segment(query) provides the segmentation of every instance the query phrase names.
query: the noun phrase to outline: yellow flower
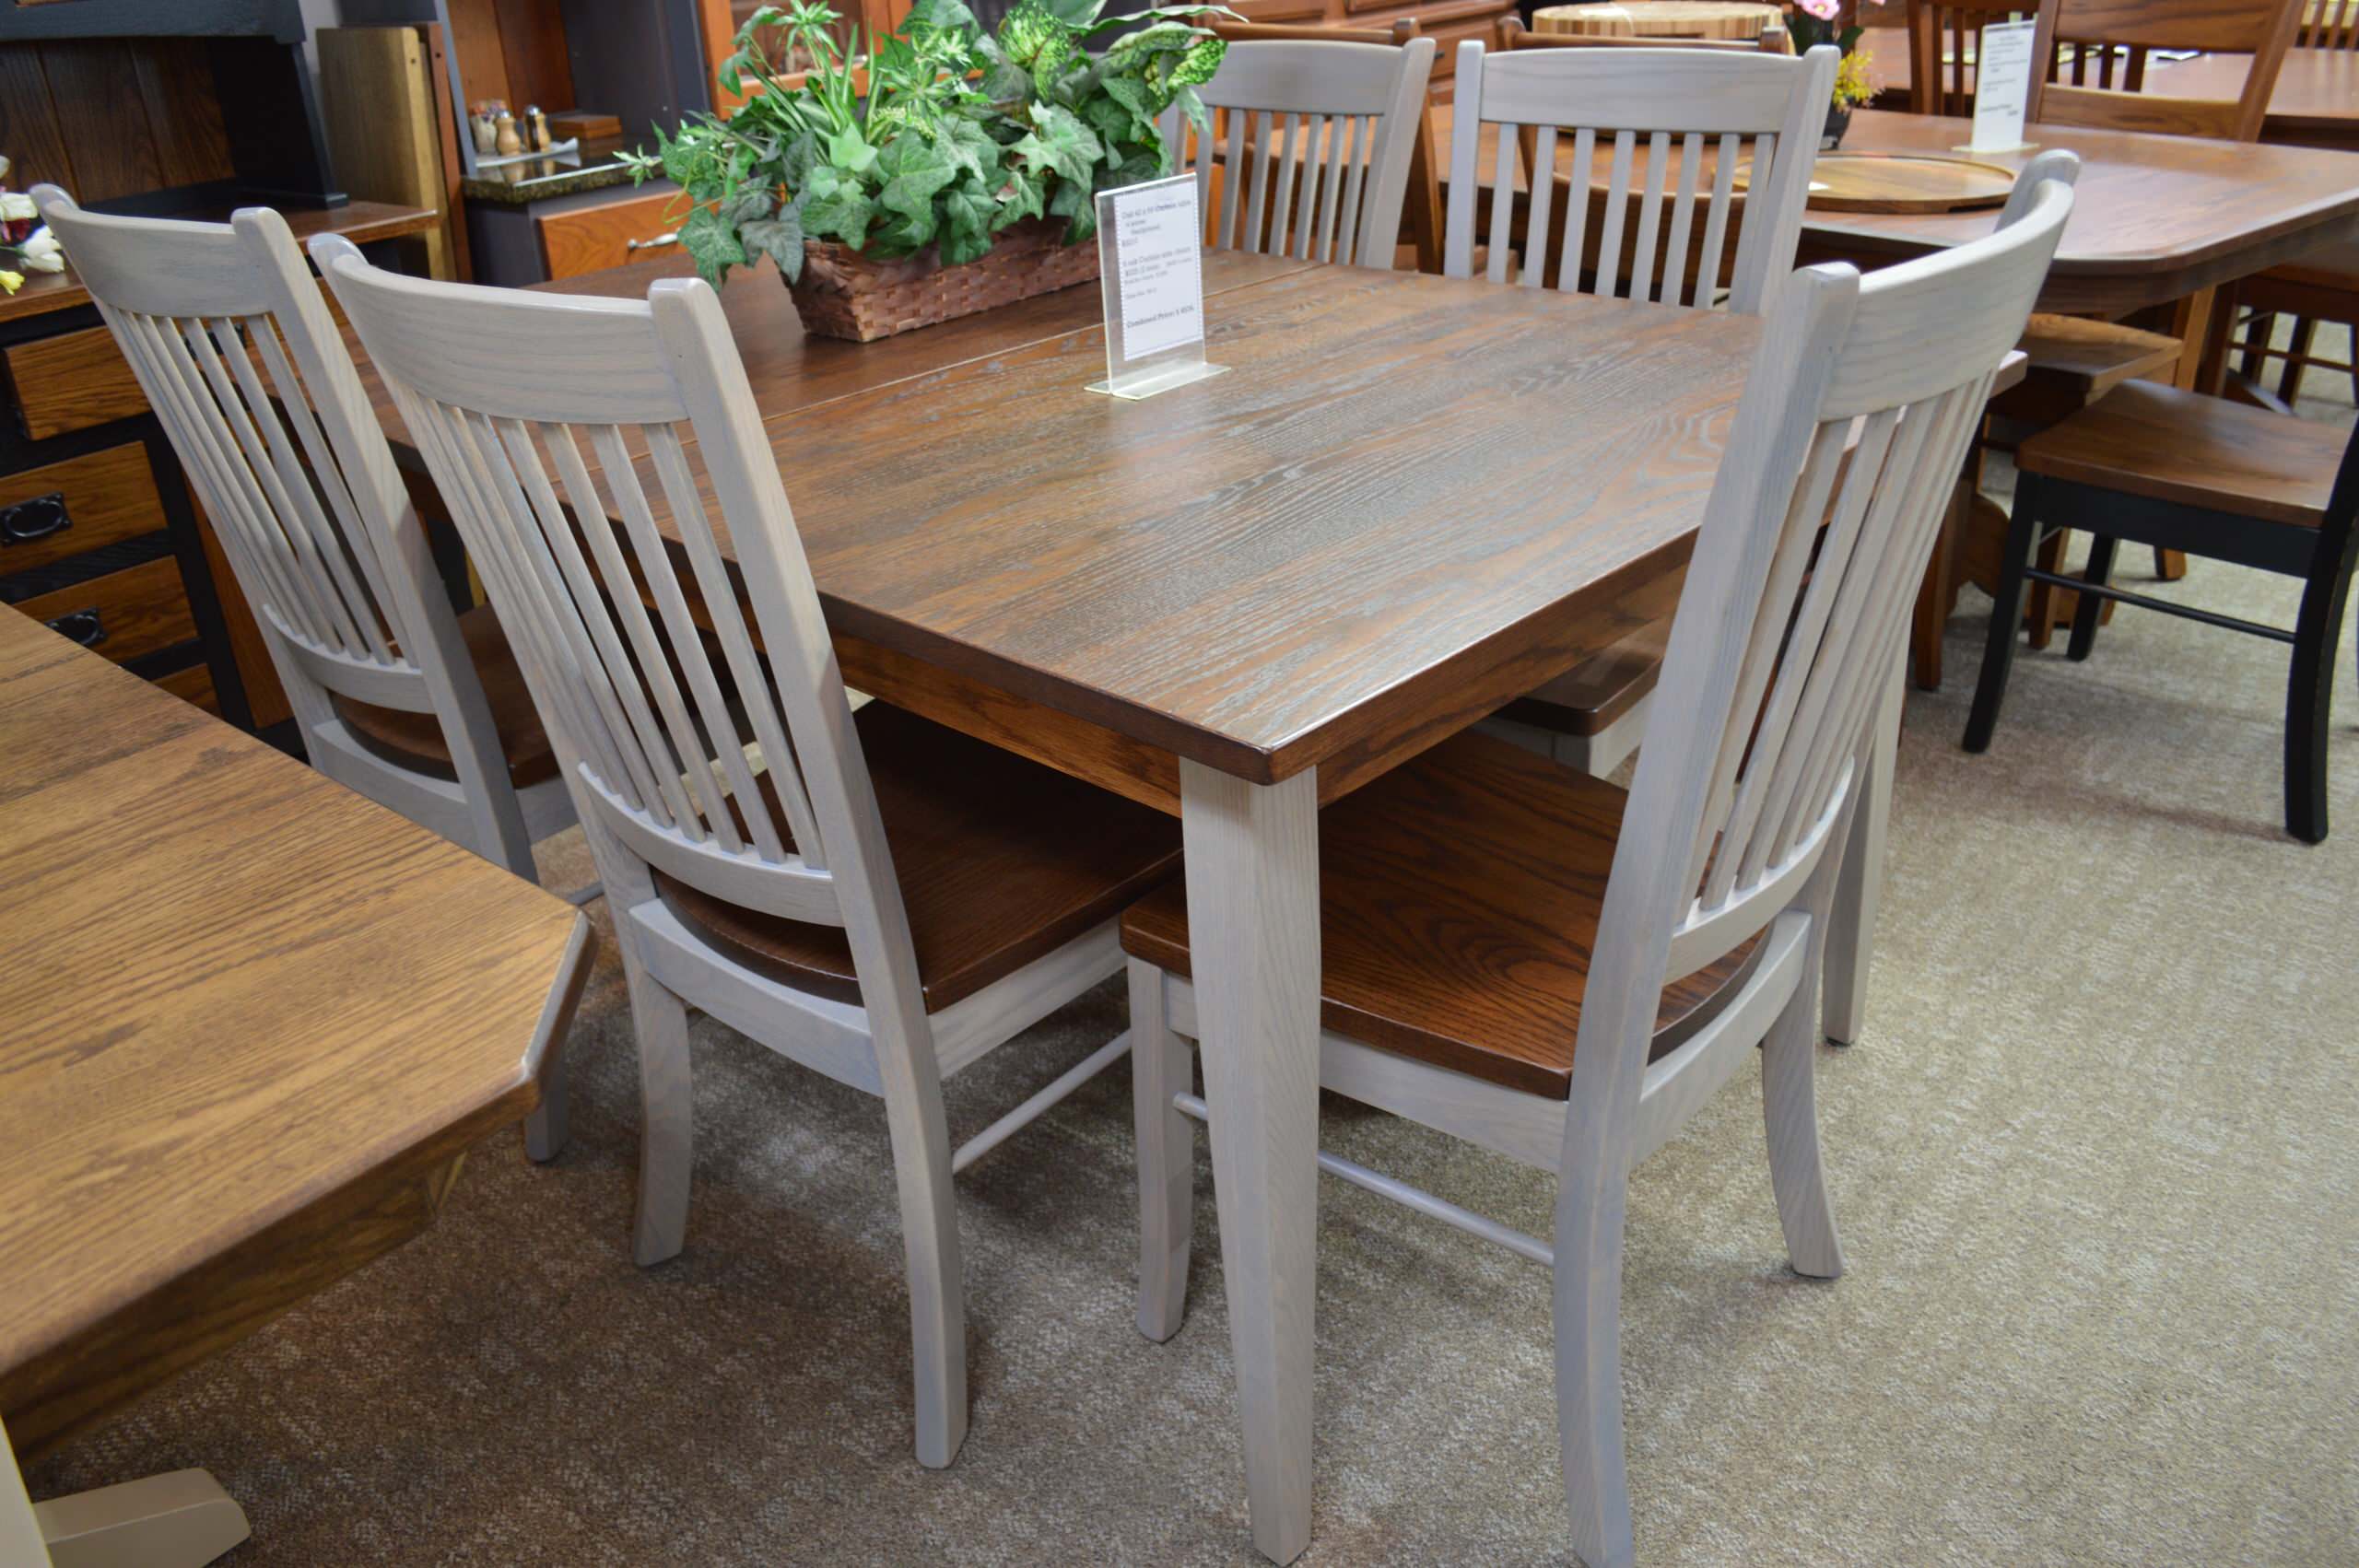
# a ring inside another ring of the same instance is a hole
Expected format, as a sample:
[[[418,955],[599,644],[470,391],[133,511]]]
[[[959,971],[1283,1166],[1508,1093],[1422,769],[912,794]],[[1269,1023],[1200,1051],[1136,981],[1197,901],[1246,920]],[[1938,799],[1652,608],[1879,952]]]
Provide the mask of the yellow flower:
[[[1872,55],[1865,50],[1856,50],[1841,57],[1832,94],[1833,102],[1838,107],[1849,107],[1866,103],[1875,96],[1880,85],[1872,71]]]
[[[0,288],[4,288],[8,295],[14,295],[23,284],[23,276],[18,272],[0,270]]]

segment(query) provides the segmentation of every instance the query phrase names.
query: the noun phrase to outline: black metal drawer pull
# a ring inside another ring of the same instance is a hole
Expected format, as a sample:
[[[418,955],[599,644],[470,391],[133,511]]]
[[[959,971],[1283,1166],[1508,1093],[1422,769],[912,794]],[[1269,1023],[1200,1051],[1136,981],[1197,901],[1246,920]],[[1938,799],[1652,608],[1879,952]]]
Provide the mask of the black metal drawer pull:
[[[0,547],[36,541],[64,531],[72,525],[63,492],[53,492],[0,509]]]
[[[94,647],[105,641],[108,634],[102,621],[100,608],[93,606],[50,619],[45,623],[50,629],[85,647]]]

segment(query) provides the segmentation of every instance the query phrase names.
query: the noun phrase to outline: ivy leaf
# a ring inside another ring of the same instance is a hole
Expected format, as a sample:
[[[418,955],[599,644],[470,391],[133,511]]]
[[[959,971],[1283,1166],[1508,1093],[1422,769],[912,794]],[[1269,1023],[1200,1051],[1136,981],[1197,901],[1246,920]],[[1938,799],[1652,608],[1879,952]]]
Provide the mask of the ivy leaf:
[[[878,170],[886,180],[877,197],[877,204],[906,220],[912,230],[923,230],[913,238],[912,244],[923,244],[934,228],[933,197],[956,178],[958,171],[946,152],[921,133],[906,132],[888,143],[878,159]]]
[[[1000,212],[992,226],[996,229],[1004,228],[1025,217],[1042,217],[1046,216],[1044,182],[1039,176],[1024,168],[1011,166],[1007,171],[1008,184],[1000,194]]]
[[[956,264],[979,259],[992,247],[992,231],[1000,205],[985,183],[970,175],[945,192],[942,197],[943,229],[939,239],[941,257],[945,264]]]
[[[857,126],[847,125],[831,135],[827,148],[827,161],[837,169],[852,175],[864,175],[876,167],[879,154],[869,146]]]
[[[786,144],[780,160],[780,170],[784,182],[789,189],[798,192],[802,190],[812,170],[822,159],[817,137],[807,130],[798,134]]]
[[[804,242],[801,214],[794,205],[780,208],[776,217],[741,224],[738,235],[745,247],[770,257],[789,282],[798,280],[804,264]]]
[[[769,190],[761,188],[745,188],[721,207],[722,216],[728,224],[742,230],[748,225],[769,218],[777,207],[776,198]]]
[[[1063,216],[1068,220],[1064,242],[1071,244],[1086,241],[1095,234],[1097,228],[1095,205],[1089,184],[1086,181],[1060,183],[1048,203],[1048,216]]]
[[[698,205],[678,230],[680,244],[694,262],[700,276],[716,287],[720,287],[731,267],[746,263],[746,254],[736,234],[713,208]]]
[[[1009,149],[1010,158],[1022,158],[1037,170],[1053,170],[1060,177],[1087,188],[1092,170],[1103,155],[1102,146],[1088,126],[1070,111],[1055,105],[1034,104],[1030,111],[1035,127]]]
[[[800,203],[802,227],[806,239],[821,239],[832,234],[857,250],[863,244],[873,216],[873,204],[856,181],[846,180],[828,165],[820,165],[813,170]]]
[[[1003,150],[981,125],[971,120],[958,119],[949,122],[939,144],[955,170],[970,176],[988,189],[999,181]]]

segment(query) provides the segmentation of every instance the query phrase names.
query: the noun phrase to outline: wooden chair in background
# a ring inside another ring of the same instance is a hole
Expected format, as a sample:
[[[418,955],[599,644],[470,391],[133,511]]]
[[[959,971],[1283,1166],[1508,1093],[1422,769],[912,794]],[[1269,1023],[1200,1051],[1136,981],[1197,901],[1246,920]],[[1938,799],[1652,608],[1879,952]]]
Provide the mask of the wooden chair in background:
[[[2184,390],[2141,382],[2024,442],[2007,559],[1964,747],[1971,753],[1989,748],[2004,693],[2014,643],[2013,629],[2028,581],[2074,586],[2081,595],[2067,653],[2073,661],[2087,659],[2097,633],[2097,603],[2109,599],[2292,644],[2284,742],[2284,797],[2287,831],[2307,843],[2328,835],[2327,758],[2335,656],[2359,540],[2359,431],[2346,437],[2330,427]],[[2292,632],[2110,587],[2107,581],[2118,541],[2177,547],[2207,557],[2300,578],[2306,586]],[[2095,534],[2086,571],[2076,579],[2034,565],[2042,534],[2066,523]]]
[[[58,186],[37,185],[31,196],[65,248],[170,440],[220,540],[292,708],[308,761],[325,776],[529,880],[537,881],[533,843],[572,824],[575,811],[499,621],[488,607],[454,614],[433,562],[424,529],[349,356],[284,217],[270,209],[243,209],[227,226],[86,213]],[[531,1157],[551,1159],[564,1144],[566,1100],[559,1059],[525,1129]]]
[[[912,1318],[918,1458],[948,1465],[967,1432],[966,1333],[952,1175],[1125,1052],[1120,1036],[953,1153],[940,1083],[1122,967],[1114,922],[1123,907],[1178,870],[1179,829],[1168,817],[881,703],[852,713],[775,460],[715,292],[696,279],[658,281],[643,303],[437,284],[381,273],[340,240],[311,248],[449,498],[455,522],[511,631],[604,880],[638,1036],[644,1122],[633,1255],[648,1266],[683,1247],[692,1162],[687,1009],[697,1007],[794,1061],[883,1099],[898,1186]],[[709,482],[742,571],[733,581],[692,466]],[[666,507],[677,550],[657,531],[650,487]]]
[[[2035,15],[2037,2],[2026,6],[2022,0],[1907,0],[1906,23],[1910,63],[1910,109],[1915,113],[1948,116],[1971,116],[1974,98],[1974,64],[1983,26],[2027,19]]]
[[[1403,206],[1401,249],[1396,254],[1395,266],[1436,274],[1441,272],[1442,224],[1438,173],[1432,125],[1432,85],[1429,72],[1427,103],[1420,110],[1416,139],[1411,159]],[[1211,19],[1206,25],[1226,42],[1342,41],[1401,47],[1424,35],[1417,18],[1396,19],[1388,30]]]
[[[1532,32],[1519,17],[1503,17],[1496,30],[1498,48],[1505,53],[1523,49],[1578,49],[1581,48],[1639,49],[1687,48],[1731,53],[1794,53],[1790,35],[1780,23],[1766,27],[1757,40],[1632,36],[1603,34],[1569,34]]]
[[[2359,396],[2359,248],[2347,244],[2238,282],[2235,287],[2236,305],[2251,313],[2240,325],[2239,377],[2233,390],[2253,401],[2290,413],[2307,369],[2337,370],[2350,377],[2354,396]],[[2302,49],[2359,51],[2359,0],[2309,0],[2294,46]],[[2317,329],[2321,322],[2340,323],[2352,333],[2349,359],[2329,360],[2313,352]],[[2273,347],[2275,320],[2280,314],[2293,319],[2286,349]],[[2262,373],[2271,358],[2283,359],[2283,366],[2273,392],[2265,389]]]
[[[1231,42],[1214,77],[1197,90],[1217,118],[1213,137],[1191,136],[1177,105],[1166,111],[1161,128],[1168,146],[1194,148],[1192,163],[1182,155],[1178,166],[1195,174],[1214,248],[1291,254],[1302,259],[1391,268],[1395,263],[1420,137],[1428,142],[1426,90],[1434,55],[1433,40],[1414,34],[1399,43],[1342,41],[1330,31],[1313,37]]]
[[[1635,1554],[1624,1446],[1619,1305],[1628,1174],[1760,1052],[1771,1178],[1792,1267],[1819,1279],[1843,1271],[1814,1113],[1815,984],[1868,730],[1903,651],[1909,603],[1962,452],[2043,280],[2072,198],[2049,183],[2024,221],[1989,238],[1862,277],[1839,263],[1792,275],[1741,402],[1676,613],[1658,717],[1628,793],[1481,734],[1461,733],[1320,813],[1321,1086],[1557,1175],[1554,1246],[1331,1154],[1321,1168],[1553,1268],[1560,1452],[1576,1551],[1590,1568],[1625,1568]],[[1187,901],[1167,889],[1126,914],[1142,1207],[1140,1328],[1156,1341],[1176,1333],[1184,1314],[1191,1224],[1194,996]],[[1461,66],[1461,85],[1506,119],[1559,112]]]

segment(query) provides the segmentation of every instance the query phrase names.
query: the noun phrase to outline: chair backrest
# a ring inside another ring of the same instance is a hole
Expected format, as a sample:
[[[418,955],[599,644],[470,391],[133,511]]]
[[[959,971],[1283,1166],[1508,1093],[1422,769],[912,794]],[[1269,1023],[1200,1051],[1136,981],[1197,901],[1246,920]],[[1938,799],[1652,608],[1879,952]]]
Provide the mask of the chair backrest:
[[[2038,0],[1908,0],[1906,13],[1910,67],[1912,111],[1922,114],[1971,115],[1974,98],[1973,63],[1978,53],[1979,29],[1988,25],[2036,18]]]
[[[1181,137],[1188,127],[1176,105],[1164,114],[1166,146],[1193,147],[1192,170],[1206,213],[1212,213],[1211,182],[1216,162],[1222,169],[1221,193],[1209,242],[1215,247],[1391,268],[1434,55],[1434,41],[1418,35],[1400,45],[1297,39],[1232,43],[1214,76],[1198,89],[1206,106],[1219,114],[1214,135]]]
[[[488,707],[436,571],[426,534],[345,345],[285,219],[270,209],[242,209],[226,225],[87,214],[64,191],[44,184],[32,193],[154,408],[216,531],[317,760],[328,770],[372,764],[321,758],[320,730],[334,723],[327,692],[439,720],[464,794],[478,851],[528,850]]]
[[[1983,239],[1862,277],[1846,263],[1805,268],[1781,287],[1736,415],[1692,556],[1608,884],[1576,1053],[1576,1073],[1598,1068],[1590,1095],[1636,1106],[1664,977],[1688,975],[1766,929],[1798,903],[1821,859],[1840,842],[1870,721],[1903,654],[1919,582],[1997,368],[2015,345],[2034,305],[2072,203],[2069,188],[2045,182],[2021,220]]]
[[[865,988],[878,952],[914,973],[907,926],[829,636],[779,473],[716,294],[694,278],[658,281],[645,301],[569,297],[425,281],[375,270],[347,242],[322,236],[311,248],[416,438],[505,626],[589,831],[644,864],[748,909],[849,929]],[[749,626],[719,542],[725,528],[754,616]]]
[[[1488,210],[1489,280],[1506,281],[1519,158],[1528,166],[1530,193],[1520,283],[1542,287],[1555,256],[1559,287],[1578,292],[1588,271],[1597,294],[1710,307],[1722,280],[1732,211],[1740,215],[1727,306],[1746,314],[1762,310],[1770,284],[1790,266],[1839,54],[1827,45],[1799,58],[1756,52],[1527,50],[1486,55],[1479,41],[1460,44],[1444,264],[1449,275],[1471,276],[1485,126],[1498,127]],[[1590,170],[1601,146],[1612,150],[1599,236],[1589,243]],[[1554,213],[1558,128],[1574,131],[1570,186],[1564,214]],[[1735,202],[1732,183],[1748,140],[1751,169],[1745,198]],[[1709,191],[1698,190],[1708,145],[1714,154]],[[1521,150],[1519,133],[1528,125],[1537,132],[1530,151]],[[1675,152],[1679,173],[1673,190],[1668,173]]]
[[[1499,50],[1509,52],[1525,49],[1635,48],[1684,48],[1731,53],[1763,53],[1792,54],[1791,36],[1782,23],[1770,23],[1755,40],[1689,37],[1543,33],[1532,30],[1519,16],[1502,17],[1496,30]]]
[[[2051,0],[2041,7],[2034,59],[2052,62],[2046,77],[2036,72],[2026,112],[2029,122],[2249,141],[2259,138],[2271,93],[2306,0]],[[2211,53],[2248,53],[2253,58],[2240,94],[2236,99],[2195,99],[2143,91],[2143,53],[2155,50],[2192,50]],[[2118,86],[2110,75],[2116,49],[2128,48],[2130,68]],[[2071,50],[2071,80],[2064,80],[2058,50]],[[2099,63],[2100,80],[2087,84],[2086,65],[2093,57]]]
[[[2359,50],[2359,0],[2311,0],[2303,14],[2296,42],[2298,48]]]

